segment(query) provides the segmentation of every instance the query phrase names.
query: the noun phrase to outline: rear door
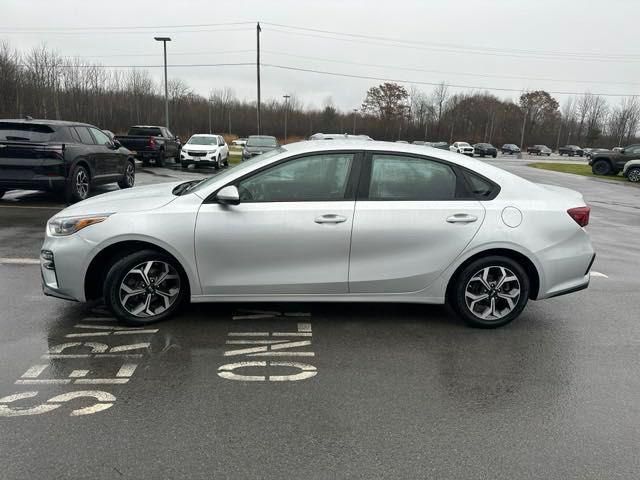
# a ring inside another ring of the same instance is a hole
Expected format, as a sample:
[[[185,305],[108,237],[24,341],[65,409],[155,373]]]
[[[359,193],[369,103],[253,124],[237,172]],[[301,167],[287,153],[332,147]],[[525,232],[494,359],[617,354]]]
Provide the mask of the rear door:
[[[349,293],[398,293],[419,291],[427,287],[448,267],[470,242],[484,220],[485,210],[479,201],[461,199],[459,193],[463,188],[464,180],[451,165],[425,157],[382,152],[369,154],[365,162],[355,209],[350,258],[349,279]]]
[[[74,126],[75,129],[80,138],[81,142],[85,148],[84,149],[84,154],[83,158],[89,163],[91,172],[90,173],[92,180],[96,180],[100,181],[105,173],[102,159],[96,150],[96,143],[88,128],[84,126]]]

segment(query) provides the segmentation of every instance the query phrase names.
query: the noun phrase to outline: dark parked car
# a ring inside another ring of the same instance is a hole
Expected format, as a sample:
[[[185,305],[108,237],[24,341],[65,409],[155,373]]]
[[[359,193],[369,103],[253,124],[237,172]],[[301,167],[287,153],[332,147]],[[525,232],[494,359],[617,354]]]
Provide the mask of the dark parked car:
[[[20,189],[46,190],[63,193],[68,201],[79,201],[87,198],[93,185],[117,182],[120,188],[128,188],[133,186],[135,181],[135,165],[132,153],[95,126],[81,123],[49,120],[19,119],[17,120],[0,120],[0,198],[7,190]]]
[[[431,146],[431,147],[445,150],[449,150],[449,146],[448,142],[444,142],[440,141],[442,142],[427,142],[426,141],[425,146]]]
[[[242,161],[247,160],[253,157],[274,149],[279,146],[276,137],[260,135],[252,135],[254,136],[249,136],[246,144],[243,149],[242,156]]]
[[[517,145],[513,144],[504,144],[501,148],[501,152],[504,154],[509,154],[514,155],[512,154],[520,153],[520,149]]]
[[[118,135],[114,138],[133,152],[135,157],[141,160],[146,167],[153,160],[157,166],[164,166],[166,158],[172,158],[179,159],[181,144],[180,138],[174,135],[171,131],[164,127],[158,126],[148,126],[138,125],[130,127],[127,135]]]
[[[589,164],[592,168],[592,172],[597,175],[616,175],[621,171],[622,171],[626,163],[632,160],[640,159],[640,144],[636,144],[625,147],[619,152],[610,151],[592,152],[592,155],[589,161]]]
[[[587,149],[584,149],[585,156],[590,159],[591,158],[596,154],[598,154],[604,152],[608,152],[611,150],[604,148],[595,148],[593,149],[589,149],[587,152]]]
[[[473,145],[474,149],[474,153],[482,157],[488,156],[492,156],[493,158],[497,158],[497,148],[492,145],[488,143],[478,143]]]
[[[532,147],[528,147],[527,149],[527,153],[530,154],[541,155],[545,155],[550,156],[552,152],[552,150],[545,145],[533,145]]]
[[[560,156],[565,155],[572,156],[576,156],[576,155],[581,157],[584,155],[584,151],[578,146],[574,145],[565,145],[567,146],[560,147],[558,148],[558,152]]]

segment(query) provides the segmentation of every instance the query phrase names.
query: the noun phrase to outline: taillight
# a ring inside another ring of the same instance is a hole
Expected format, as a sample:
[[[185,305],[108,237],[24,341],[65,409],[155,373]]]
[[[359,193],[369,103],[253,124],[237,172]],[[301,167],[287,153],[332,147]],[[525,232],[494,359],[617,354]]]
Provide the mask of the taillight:
[[[567,212],[571,217],[579,226],[584,227],[588,226],[590,215],[590,207],[586,206],[582,207],[578,207],[567,210]]]
[[[155,149],[156,147],[156,141],[155,137],[150,137],[149,140],[149,146],[151,149]]]

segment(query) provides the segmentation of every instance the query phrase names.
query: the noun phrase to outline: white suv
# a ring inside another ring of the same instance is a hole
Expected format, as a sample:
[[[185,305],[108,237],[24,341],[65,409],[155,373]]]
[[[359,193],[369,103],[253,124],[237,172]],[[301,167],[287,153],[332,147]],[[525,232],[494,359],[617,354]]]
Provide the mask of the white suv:
[[[469,143],[465,142],[454,142],[449,148],[450,151],[463,154],[465,155],[472,156],[474,155],[474,147],[472,147]]]

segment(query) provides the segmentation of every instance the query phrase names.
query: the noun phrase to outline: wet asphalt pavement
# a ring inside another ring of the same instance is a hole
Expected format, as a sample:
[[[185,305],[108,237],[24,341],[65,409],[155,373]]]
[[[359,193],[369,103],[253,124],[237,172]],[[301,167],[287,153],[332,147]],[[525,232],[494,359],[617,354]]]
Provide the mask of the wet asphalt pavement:
[[[143,330],[120,329],[103,310],[42,296],[38,266],[0,264],[0,416],[0,479],[107,478],[279,478],[590,479],[637,478],[640,467],[640,335],[638,301],[640,253],[640,188],[624,183],[573,176],[528,168],[520,161],[500,159],[494,162],[524,177],[580,190],[593,208],[589,229],[598,254],[594,270],[607,276],[594,277],[588,290],[564,297],[529,304],[520,318],[503,329],[484,331],[467,328],[444,308],[414,305],[331,304],[193,305],[176,318]],[[62,207],[47,194],[12,194],[0,202],[0,258],[37,258],[46,219]],[[139,184],[195,178],[203,173],[155,169],[138,173]],[[297,353],[289,356],[249,356],[236,350],[264,352],[269,341],[273,351]],[[29,408],[28,415],[10,416],[12,407]],[[233,365],[244,360],[254,363],[239,369]]]

